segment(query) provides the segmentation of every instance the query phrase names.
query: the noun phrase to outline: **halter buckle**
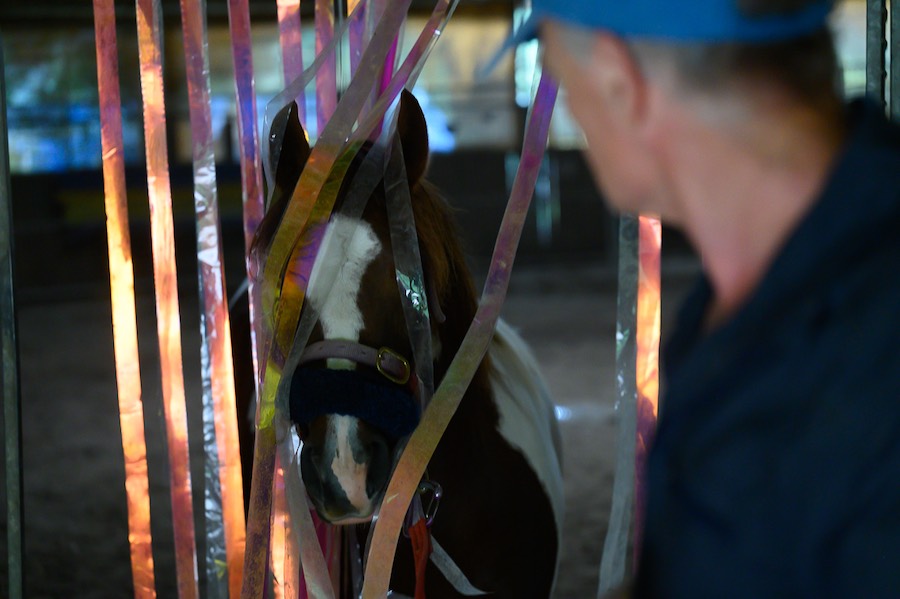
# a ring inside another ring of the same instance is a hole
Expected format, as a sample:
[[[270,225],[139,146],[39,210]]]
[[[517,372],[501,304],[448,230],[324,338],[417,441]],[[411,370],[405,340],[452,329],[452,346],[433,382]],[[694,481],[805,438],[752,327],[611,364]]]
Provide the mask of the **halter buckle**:
[[[375,366],[378,372],[386,378],[396,384],[400,385],[404,385],[409,381],[411,374],[411,367],[409,361],[397,352],[387,347],[383,347],[378,350],[375,362]],[[402,375],[397,375],[392,373],[390,368],[386,366],[384,362],[386,358],[392,358],[401,364],[403,370]]]

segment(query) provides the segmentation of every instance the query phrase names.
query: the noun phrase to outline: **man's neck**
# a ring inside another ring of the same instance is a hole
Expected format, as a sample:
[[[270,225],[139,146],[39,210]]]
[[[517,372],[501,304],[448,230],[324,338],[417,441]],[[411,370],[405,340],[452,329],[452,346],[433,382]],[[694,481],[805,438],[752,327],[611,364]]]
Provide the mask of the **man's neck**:
[[[678,220],[698,252],[713,288],[715,301],[708,315],[708,326],[713,327],[733,314],[751,295],[787,239],[818,198],[823,188],[840,143],[840,135],[825,135],[808,114],[771,111],[744,120],[715,124],[689,117],[670,152]]]

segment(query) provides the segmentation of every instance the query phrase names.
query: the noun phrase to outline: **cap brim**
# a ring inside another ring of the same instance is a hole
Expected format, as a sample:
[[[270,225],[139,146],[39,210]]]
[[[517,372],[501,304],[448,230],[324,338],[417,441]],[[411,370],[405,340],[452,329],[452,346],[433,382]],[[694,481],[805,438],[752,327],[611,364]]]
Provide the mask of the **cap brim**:
[[[532,41],[538,37],[540,23],[542,16],[533,11],[523,24],[510,34],[499,48],[498,48],[484,67],[480,68],[476,74],[476,79],[484,79],[492,73],[508,51],[525,42]]]

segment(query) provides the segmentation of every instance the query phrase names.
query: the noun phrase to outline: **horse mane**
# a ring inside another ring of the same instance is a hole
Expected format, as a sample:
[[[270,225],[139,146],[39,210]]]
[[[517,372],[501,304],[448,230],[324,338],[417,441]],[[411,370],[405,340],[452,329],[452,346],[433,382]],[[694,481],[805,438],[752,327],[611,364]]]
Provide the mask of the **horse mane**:
[[[436,291],[437,299],[448,319],[440,329],[441,343],[443,351],[436,363],[436,382],[442,378],[459,348],[477,311],[478,305],[476,290],[461,241],[453,210],[431,183],[422,178],[411,190],[413,210],[425,277]],[[487,384],[486,370],[487,356],[476,376],[483,377],[483,383]]]

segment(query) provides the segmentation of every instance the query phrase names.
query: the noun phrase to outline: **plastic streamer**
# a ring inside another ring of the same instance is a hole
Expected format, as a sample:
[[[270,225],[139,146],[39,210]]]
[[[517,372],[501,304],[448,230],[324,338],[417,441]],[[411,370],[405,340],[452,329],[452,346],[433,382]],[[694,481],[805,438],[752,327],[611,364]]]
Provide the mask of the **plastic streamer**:
[[[409,337],[412,343],[414,362],[419,383],[420,400],[423,408],[427,407],[434,392],[434,376],[431,322],[428,304],[428,294],[424,277],[408,182],[399,135],[395,134],[385,176],[385,193],[392,246],[394,253],[396,276]]]
[[[193,148],[194,195],[197,226],[197,242],[199,293],[203,307],[201,314],[201,362],[203,421],[205,456],[204,476],[206,537],[206,565],[209,596],[237,596],[240,590],[244,545],[243,489],[238,441],[231,340],[225,287],[217,195],[210,106],[210,81],[204,0],[180,0]]]
[[[302,34],[300,7],[300,0],[277,0],[277,14],[280,42],[282,50],[282,59],[285,84],[299,77],[303,71]],[[305,124],[305,99],[299,102],[301,123]]]
[[[317,132],[321,135],[327,123],[336,110],[337,100],[337,82],[336,53],[326,53],[325,66],[316,72],[316,96]],[[316,50],[317,56],[335,40],[334,22],[335,17],[333,0],[315,0],[315,20]]]
[[[285,531],[291,529],[291,523],[288,519],[284,485],[284,468],[280,454],[276,454],[272,506],[272,570],[276,584],[279,580],[283,588],[283,596],[305,599],[299,580],[300,575],[299,568],[294,565],[292,552],[286,550]],[[300,10],[300,0],[278,0],[278,31],[281,44],[282,65],[285,85],[303,75],[303,52]],[[306,93],[301,89],[297,97],[297,104],[300,123],[306,127]]]
[[[425,58],[452,11],[451,5],[445,1],[437,7],[430,21],[399,71],[393,84],[374,109],[382,111],[372,114],[358,129],[354,137],[364,140],[381,120],[383,112],[389,101],[393,101],[401,88],[421,67],[421,61]],[[383,175],[384,167],[383,151],[376,148],[369,151],[358,172],[342,206],[342,214],[360,214],[368,198]],[[301,241],[292,257],[291,265],[300,269],[295,274],[300,282],[307,281],[315,255],[322,249],[317,248],[317,239],[314,234],[311,240]],[[323,588],[325,579],[327,572],[322,560],[321,549],[305,547],[300,549],[303,560],[305,575],[310,578],[312,587]],[[330,172],[331,187],[322,190],[322,196],[331,196],[332,205],[345,173],[359,146],[358,141],[348,149]],[[308,305],[303,320],[297,329],[292,348],[295,353],[288,362],[299,359],[299,351],[305,344],[315,320]],[[309,529],[310,514],[308,508],[293,509],[291,519],[297,526]],[[290,96],[291,91],[287,90],[267,108],[267,115],[283,108],[276,101],[285,102]],[[267,135],[277,149],[280,132]],[[339,109],[348,98],[355,100],[350,87]],[[257,453],[257,459],[272,459],[265,453]],[[371,64],[373,60],[364,55],[362,65]],[[293,82],[291,87],[302,87],[306,82]],[[322,221],[319,226],[306,229],[311,231],[321,230]],[[314,64],[307,72],[307,76],[318,66]],[[288,469],[286,475],[296,474],[292,469]],[[385,27],[382,23],[378,28],[384,32]],[[375,73],[371,66],[366,72]],[[271,452],[271,448],[264,448],[264,452]],[[275,161],[266,161],[270,167]],[[280,392],[281,397],[287,396]],[[272,260],[270,253],[268,260]]]
[[[197,568],[189,461],[187,424],[183,375],[181,359],[181,340],[175,262],[171,194],[168,168],[161,52],[161,8],[159,0],[136,0],[137,25],[144,120],[148,189],[150,205],[154,277],[162,386],[170,468],[170,487],[175,545],[176,572],[179,595],[182,599],[198,597]]]
[[[616,467],[613,487],[611,512],[600,565],[598,597],[602,597],[623,583],[626,575],[627,549],[631,520],[635,475],[635,459],[636,445],[631,441],[636,438],[637,424],[637,296],[639,272],[639,233],[638,218],[622,214],[619,223],[619,246],[616,351],[617,410],[619,414]]]
[[[264,128],[267,142],[262,147],[263,166],[270,200],[275,187],[275,166],[278,162],[284,129],[276,127],[275,118],[280,111],[292,101],[298,101],[299,112],[301,123],[307,126],[303,119],[304,111],[299,103],[303,98],[305,89],[336,50],[336,46],[343,36],[348,27],[352,27],[357,19],[361,19],[364,13],[361,9],[364,4],[359,6],[348,17],[335,32],[332,42],[317,55],[312,64],[299,76],[286,85],[285,89],[278,94],[268,103],[264,113]],[[270,154],[270,145],[274,147],[274,154]]]
[[[244,241],[249,287],[248,291],[251,327],[251,347],[257,398],[260,393],[259,383],[261,370],[260,361],[262,340],[258,337],[263,330],[260,321],[259,294],[254,275],[255,271],[250,259],[250,251],[254,237],[265,211],[263,194],[262,173],[259,164],[260,157],[257,130],[257,111],[253,71],[251,31],[248,0],[228,0],[228,14],[235,81],[239,154],[241,169]]]
[[[347,9],[348,14],[352,14],[356,9],[362,11],[361,18],[355,21],[350,25],[349,32],[349,51],[350,73],[351,77],[356,73],[362,53],[366,43],[365,18],[365,14],[367,11],[367,3],[360,0],[348,0]]]
[[[7,522],[7,539],[8,591],[11,598],[23,597],[22,473],[21,452],[21,423],[14,292],[14,256],[12,226],[12,201],[9,174],[9,158],[6,114],[6,96],[2,39],[0,35],[0,355],[3,359],[0,374],[3,407]]]
[[[658,410],[660,318],[660,274],[661,222],[655,218],[640,216],[638,220],[639,232],[639,267],[637,291],[636,326],[636,373],[637,399],[635,475],[634,559],[636,564],[641,545],[645,500],[645,478],[644,474],[647,456],[655,432]]]
[[[280,581],[283,596],[302,599],[306,597],[305,584],[301,583],[302,575],[298,566],[294,564],[294,552],[288,547],[290,536],[289,532],[293,527],[289,517],[284,482],[285,467],[280,453],[276,453],[275,458],[272,525],[272,569],[276,586]],[[277,0],[279,29],[282,52],[285,85],[300,78],[303,74],[301,19],[299,0]],[[300,89],[296,97],[299,119],[302,125],[307,127],[305,89]],[[270,179],[270,192],[274,189]],[[268,147],[264,145],[264,157]]]
[[[302,260],[299,253],[309,249],[308,243],[295,243],[309,221],[313,232],[328,220],[341,182],[323,190],[326,178],[341,151],[374,79],[374,75],[354,77],[330,121],[323,130],[302,174],[293,195],[296,201],[290,202],[280,223],[264,266],[263,279],[264,306],[275,307],[275,313],[266,318],[266,324],[275,334],[270,344],[258,410],[257,430],[245,569],[244,595],[259,596],[264,577],[265,557],[269,534],[269,512],[271,508],[271,486],[274,470],[276,439],[273,424],[275,398],[284,364],[299,318],[312,261],[309,253]],[[387,33],[396,30],[411,1],[403,0],[388,7],[361,61],[360,73],[377,73],[375,66],[383,63],[389,41]],[[336,167],[336,172],[344,174],[356,152],[351,149]],[[307,279],[285,272],[288,266],[299,265],[300,270],[307,269]],[[279,287],[282,292],[276,307],[275,296]],[[308,586],[310,582],[310,572],[306,572]]]
[[[631,537],[633,541],[632,563],[636,565],[640,552],[645,496],[643,475],[648,451],[655,430],[658,410],[660,317],[660,271],[661,225],[659,219],[624,215],[620,217],[617,340],[617,380],[619,420],[619,435],[611,514],[601,562],[598,597],[620,586],[625,580],[629,531],[633,521]]]
[[[415,80],[421,67],[457,4],[456,0],[439,2],[427,24],[389,85],[369,114],[355,132],[352,140],[365,139],[382,119],[387,105],[395,100],[399,92],[408,81]],[[348,214],[348,205],[361,214],[364,205],[355,203],[367,199],[384,172],[384,166],[379,170],[375,165],[383,159],[382,154],[389,138],[387,133],[383,132],[380,142],[371,148],[357,174],[344,202],[343,214]],[[320,249],[315,245],[310,247],[311,241],[298,243],[290,261],[291,267],[297,269],[292,274],[300,281],[308,281],[314,259]],[[293,339],[284,370],[290,370],[297,365],[313,323],[304,324],[302,320]],[[355,154],[355,150],[348,150],[340,161],[336,161],[329,181],[330,193],[337,193],[347,167]],[[324,221],[320,221],[317,227],[308,227],[309,231],[321,230]],[[294,198],[310,197],[295,190]],[[287,388],[279,392],[280,397],[287,397]],[[308,316],[304,315],[304,319],[312,318],[312,311],[307,307]],[[274,400],[271,409],[273,415],[275,410]],[[267,262],[272,261],[271,250]],[[297,188],[303,183],[303,174]],[[336,242],[339,236],[333,236]],[[304,259],[300,261],[301,253]]]
[[[103,167],[115,358],[120,420],[125,466],[125,485],[128,509],[129,539],[135,596],[140,599],[156,597],[152,553],[146,448],[142,404],[132,262],[127,207],[115,13],[113,0],[93,0],[97,57]]]
[[[545,72],[541,77],[527,123],[522,155],[507,208],[502,221],[485,287],[477,313],[458,352],[399,460],[393,476],[388,486],[372,535],[362,594],[365,599],[379,599],[387,596],[396,545],[405,514],[432,454],[487,350],[505,297],[512,265],[532,195],[537,173],[545,152],[550,120],[558,89],[556,82]]]
[[[350,137],[350,130],[371,87],[372,79],[385,58],[391,40],[387,33],[396,30],[410,4],[410,0],[403,0],[388,7],[374,36],[363,57],[360,72],[370,76],[358,75],[351,83],[312,151],[276,232],[265,263],[263,286],[263,307],[276,306],[275,293],[280,286],[281,291],[274,317],[274,338],[271,345],[262,397],[259,427],[270,425],[274,411],[274,398],[284,360],[290,350],[305,295],[305,284],[311,271],[315,253],[300,238],[302,232],[319,230],[328,220],[343,178],[361,144],[357,142],[354,150],[344,151],[344,141]],[[336,176],[328,177],[334,164]],[[272,368],[278,368],[278,374],[272,377]]]
[[[260,297],[256,276],[256,267],[251,258],[251,249],[254,236],[263,217],[265,209],[257,130],[257,112],[253,73],[252,48],[248,0],[229,0],[228,9],[234,67],[237,104],[243,203],[243,220],[251,328],[251,347],[255,375],[254,380],[257,398],[261,393],[260,382],[262,374],[261,357],[265,355],[264,329],[261,323]],[[245,546],[242,592],[243,597],[261,597],[265,584],[265,565],[268,559],[268,532],[258,524],[254,527],[251,507],[251,517],[248,523]],[[266,448],[272,431],[257,431],[254,449],[255,455]],[[251,491],[251,503],[255,495],[258,501],[271,502],[271,488],[254,485],[256,492]],[[252,475],[254,481],[259,475],[255,466]]]
[[[412,345],[417,376],[419,380],[420,399],[423,410],[429,404],[434,392],[433,356],[431,322],[427,290],[422,264],[402,146],[399,135],[392,135],[391,149],[384,178],[391,240],[394,256],[397,281],[409,337]],[[407,89],[412,89],[433,46],[458,4],[458,0],[451,3],[439,4],[432,16],[434,23],[430,23],[423,32],[431,35],[430,43],[417,58],[417,64],[405,84]],[[396,123],[399,113],[399,106],[393,116],[385,133],[396,131]],[[389,54],[384,73],[388,74],[392,71],[393,57]],[[399,36],[392,47],[392,52],[396,53],[399,42]],[[383,75],[381,87],[386,89],[388,85]]]
[[[292,489],[287,499],[290,517],[284,521],[290,527],[318,533],[320,547],[300,541],[313,537],[294,534],[291,530],[287,536],[287,550],[285,554],[285,571],[290,556],[299,555],[303,566],[303,579],[311,575],[313,582],[309,587],[300,587],[301,597],[309,596],[313,587],[320,588],[328,570],[337,575],[333,562],[338,556],[335,550],[337,545],[333,527],[318,520],[306,502],[303,487],[295,457],[300,445],[297,439],[296,447],[284,448],[279,452],[282,464],[292,464],[284,472],[285,489]],[[339,211],[350,222],[356,222],[361,216],[368,200],[380,181],[384,170],[383,142],[369,150],[348,188]],[[314,255],[336,255],[338,263],[344,263],[350,241],[355,233],[355,227],[336,229],[327,243],[319,246]],[[294,348],[302,348],[306,346],[311,333],[318,319],[318,315],[311,305],[307,304],[303,310],[294,340]],[[290,430],[290,439],[287,433],[279,433],[279,446],[293,441],[293,430],[289,421],[288,393],[279,393],[275,422],[280,431]],[[322,273],[318,281],[319,291],[325,296],[329,295],[337,275],[336,271]],[[293,371],[301,352],[292,352],[284,371]],[[322,563],[322,553],[331,558]],[[276,495],[276,504],[280,498]]]

